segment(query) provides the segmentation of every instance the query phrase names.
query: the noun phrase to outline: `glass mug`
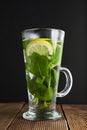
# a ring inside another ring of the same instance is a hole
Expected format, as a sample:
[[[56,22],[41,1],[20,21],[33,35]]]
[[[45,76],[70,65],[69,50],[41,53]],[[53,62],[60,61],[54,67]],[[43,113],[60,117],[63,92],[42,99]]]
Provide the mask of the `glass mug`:
[[[34,28],[32,29],[28,29],[23,31],[22,33],[22,37],[23,51],[25,67],[26,79],[27,87],[29,102],[29,109],[28,111],[23,113],[23,118],[29,120],[56,120],[61,118],[61,113],[57,112],[56,109],[56,97],[63,97],[67,95],[70,91],[72,87],[72,77],[71,73],[67,68],[63,67],[61,67],[61,62],[63,49],[63,45],[65,33],[64,31],[59,29],[43,28]],[[66,84],[64,88],[61,92],[57,92],[58,90],[58,85],[60,72],[63,72],[66,78]]]

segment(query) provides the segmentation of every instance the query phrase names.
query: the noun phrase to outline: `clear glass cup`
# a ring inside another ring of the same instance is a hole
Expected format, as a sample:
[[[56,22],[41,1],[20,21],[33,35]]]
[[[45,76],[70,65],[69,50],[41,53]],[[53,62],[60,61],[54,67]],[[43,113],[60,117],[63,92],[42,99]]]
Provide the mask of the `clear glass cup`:
[[[23,51],[25,67],[26,79],[27,87],[29,102],[29,107],[28,111],[23,113],[23,118],[29,120],[56,120],[61,118],[61,113],[57,112],[56,109],[56,97],[63,97],[67,95],[70,91],[72,87],[72,77],[71,73],[67,68],[63,67],[61,67],[62,54],[63,50],[64,39],[65,33],[64,31],[59,29],[43,28],[34,28],[32,29],[28,29],[23,31],[22,33],[22,37]],[[62,71],[65,76],[66,80],[66,84],[64,88],[61,92],[56,92],[58,91],[58,87],[60,71],[61,73]]]

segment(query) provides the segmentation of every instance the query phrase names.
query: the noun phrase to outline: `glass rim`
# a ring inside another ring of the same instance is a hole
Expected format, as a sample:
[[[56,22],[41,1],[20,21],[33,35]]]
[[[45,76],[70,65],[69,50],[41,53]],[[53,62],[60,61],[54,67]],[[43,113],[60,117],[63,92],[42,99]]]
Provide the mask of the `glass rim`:
[[[48,28],[50,27],[46,28],[36,28],[24,29],[21,33],[32,31],[39,30],[47,30],[51,31],[54,30],[59,31],[64,34],[65,34],[65,31],[61,29],[53,28]]]

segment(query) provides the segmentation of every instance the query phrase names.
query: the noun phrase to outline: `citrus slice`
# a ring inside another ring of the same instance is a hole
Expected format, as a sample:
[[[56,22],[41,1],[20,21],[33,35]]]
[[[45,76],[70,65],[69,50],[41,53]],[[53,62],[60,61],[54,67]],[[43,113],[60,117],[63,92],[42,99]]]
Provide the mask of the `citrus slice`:
[[[37,54],[48,56],[53,54],[53,48],[50,42],[46,41],[46,39],[44,38],[39,38],[35,39],[30,42],[29,43],[26,47],[26,56],[28,56],[32,54],[34,52],[39,53]]]

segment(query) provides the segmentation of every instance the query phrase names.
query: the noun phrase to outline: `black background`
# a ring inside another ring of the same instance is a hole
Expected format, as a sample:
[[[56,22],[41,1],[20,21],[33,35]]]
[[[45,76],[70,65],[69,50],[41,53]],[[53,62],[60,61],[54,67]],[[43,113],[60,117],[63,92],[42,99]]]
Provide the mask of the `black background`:
[[[10,2],[4,2],[4,1],[0,3],[0,102],[10,102],[23,101],[27,101],[27,96],[26,85],[24,67],[22,50],[21,35],[21,31],[28,28],[42,27],[46,27],[62,29],[65,30],[66,35],[65,36],[64,49],[63,53],[62,66],[69,68],[73,76],[73,87],[70,93],[65,97],[60,99],[58,97],[57,103],[79,103],[86,104],[87,102],[87,82],[86,78],[87,72],[86,74],[87,68],[87,56],[86,58],[87,52],[87,39],[86,35],[87,31],[86,7],[86,3],[84,0],[66,1],[68,0],[54,1],[22,1],[15,1],[17,0]],[[62,75],[61,77],[60,85],[61,87],[63,83],[62,79]]]

